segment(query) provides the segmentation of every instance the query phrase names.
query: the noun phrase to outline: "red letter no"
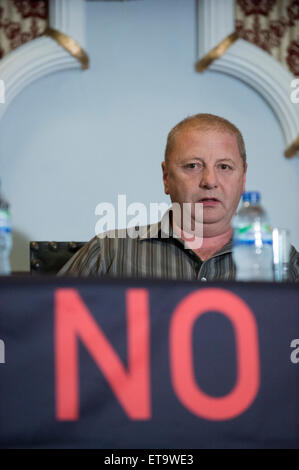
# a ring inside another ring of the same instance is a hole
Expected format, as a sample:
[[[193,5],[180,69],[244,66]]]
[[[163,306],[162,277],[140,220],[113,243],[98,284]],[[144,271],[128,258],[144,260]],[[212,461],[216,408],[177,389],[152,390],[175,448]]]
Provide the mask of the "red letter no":
[[[148,293],[143,289],[129,289],[126,298],[127,303],[128,357],[128,371],[126,371],[122,363],[102,331],[95,321],[75,289],[57,289],[56,295],[55,316],[55,361],[56,383],[56,416],[58,420],[76,420],[79,416],[78,345],[78,338],[82,341],[107,380],[116,397],[128,415],[132,419],[148,419],[151,415],[150,395],[149,322]]]
[[[253,401],[256,396],[259,386],[259,360],[257,327],[254,316],[247,304],[234,294],[223,289],[211,288],[198,291],[191,294],[180,303],[173,315],[170,328],[170,348],[171,372],[174,389],[181,402],[194,414],[209,420],[225,420],[233,418],[245,411]],[[196,383],[193,371],[192,342],[192,331],[195,320],[209,310],[217,311],[227,316],[232,323],[236,338],[237,362],[237,382],[233,390],[227,395],[223,397],[211,397],[203,392]]]

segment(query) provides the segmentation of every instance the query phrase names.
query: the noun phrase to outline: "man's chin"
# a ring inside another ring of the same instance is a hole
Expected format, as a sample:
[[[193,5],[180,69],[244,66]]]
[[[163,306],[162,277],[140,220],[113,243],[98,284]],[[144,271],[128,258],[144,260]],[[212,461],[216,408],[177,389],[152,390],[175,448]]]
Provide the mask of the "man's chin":
[[[221,212],[214,207],[212,208],[208,207],[210,208],[204,208],[202,217],[203,223],[216,223],[220,221],[223,216],[223,214],[219,213]]]
[[[219,218],[213,217],[206,217],[204,216],[202,221],[203,225],[215,224],[220,222]]]

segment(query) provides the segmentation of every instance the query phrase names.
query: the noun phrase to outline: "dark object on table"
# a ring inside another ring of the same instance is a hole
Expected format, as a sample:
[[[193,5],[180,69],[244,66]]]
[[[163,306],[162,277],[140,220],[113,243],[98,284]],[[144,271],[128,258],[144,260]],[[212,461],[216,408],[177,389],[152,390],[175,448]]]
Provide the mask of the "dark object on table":
[[[32,275],[39,275],[43,274],[50,275],[55,275],[70,258],[87,242],[72,242],[64,241],[66,242],[44,241],[30,241],[30,269]]]

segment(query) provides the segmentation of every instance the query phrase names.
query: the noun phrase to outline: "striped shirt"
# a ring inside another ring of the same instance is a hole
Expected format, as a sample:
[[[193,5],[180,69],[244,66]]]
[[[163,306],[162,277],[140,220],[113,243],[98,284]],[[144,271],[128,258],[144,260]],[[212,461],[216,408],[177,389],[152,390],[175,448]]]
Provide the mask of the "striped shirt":
[[[66,264],[57,275],[90,276],[100,276],[107,275],[113,277],[151,278],[175,280],[199,280],[203,281],[234,280],[236,272],[232,257],[232,239],[210,258],[204,261],[191,249],[186,249],[183,240],[164,231],[160,221],[159,223],[133,229],[137,238],[129,237],[126,229],[110,231],[95,237],[82,247]],[[292,246],[290,265],[290,280],[299,282],[299,253]]]

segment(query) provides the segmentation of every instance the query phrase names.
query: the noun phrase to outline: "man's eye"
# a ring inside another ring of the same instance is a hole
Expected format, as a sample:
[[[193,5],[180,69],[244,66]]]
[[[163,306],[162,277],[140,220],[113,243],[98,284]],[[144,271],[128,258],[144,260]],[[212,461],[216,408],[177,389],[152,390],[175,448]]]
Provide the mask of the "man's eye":
[[[190,169],[194,169],[198,167],[198,164],[196,163],[190,163],[186,165],[186,168]]]
[[[232,168],[228,165],[226,164],[222,164],[220,165],[222,170],[227,170]]]

